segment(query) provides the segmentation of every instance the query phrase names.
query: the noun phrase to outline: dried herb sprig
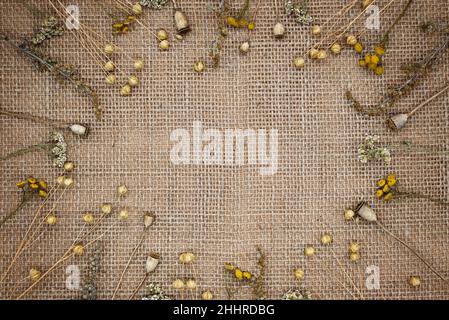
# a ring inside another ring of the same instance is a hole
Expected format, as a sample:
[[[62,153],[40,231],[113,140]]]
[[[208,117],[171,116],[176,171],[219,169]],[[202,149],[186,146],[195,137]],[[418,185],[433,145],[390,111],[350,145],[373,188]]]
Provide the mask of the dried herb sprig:
[[[0,161],[11,159],[25,154],[31,152],[41,150],[48,152],[53,159],[53,165],[57,167],[62,168],[67,160],[67,145],[65,141],[64,137],[61,133],[57,132],[51,132],[49,139],[41,143],[29,146],[18,150],[4,156],[0,157]]]
[[[32,36],[31,41],[35,46],[40,45],[45,41],[55,37],[63,35],[64,29],[59,21],[53,16],[49,16],[44,19],[41,25],[39,30]]]
[[[143,300],[171,300],[171,298],[164,293],[162,289],[158,285],[154,283],[150,283],[146,288],[146,293],[142,299]]]
[[[257,275],[258,276],[255,276],[252,286],[254,298],[258,300],[263,300],[267,298],[267,294],[265,286],[266,266],[266,256],[263,250],[259,247],[257,247],[257,251],[259,255],[258,264],[259,271]]]
[[[92,104],[92,108],[95,114],[97,119],[101,119],[102,111],[99,105],[99,101],[97,93],[93,89],[92,87],[80,79],[76,69],[71,65],[60,64],[50,57],[46,56],[35,48],[27,41],[25,41],[18,45],[13,42],[4,34],[0,34],[0,39],[6,41],[16,48],[21,53],[26,57],[29,58],[33,65],[40,71],[47,71],[57,80],[61,83],[69,82],[75,85],[80,91],[89,96]]]
[[[379,142],[380,138],[377,136],[367,135],[364,140],[359,146],[358,151],[358,157],[361,162],[364,163],[375,160],[381,160],[385,163],[390,163],[391,159],[391,153],[389,149],[380,145]]]
[[[101,257],[103,253],[104,245],[102,241],[97,241],[93,247],[92,252],[89,256],[89,263],[87,276],[85,278],[82,290],[82,300],[96,300],[98,296],[97,293],[97,283],[101,269]]]
[[[281,301],[282,300],[311,300],[312,298],[310,294],[306,292],[304,292],[298,289],[291,289],[282,295]]]

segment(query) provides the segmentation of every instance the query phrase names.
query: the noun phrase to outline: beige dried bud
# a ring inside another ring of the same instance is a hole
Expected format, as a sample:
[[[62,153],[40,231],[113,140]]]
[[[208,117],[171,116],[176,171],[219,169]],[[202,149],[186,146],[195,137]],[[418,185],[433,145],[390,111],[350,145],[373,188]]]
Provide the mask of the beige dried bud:
[[[141,59],[139,59],[135,61],[134,64],[134,68],[139,71],[143,69],[144,65],[144,61]]]
[[[190,26],[188,20],[186,16],[181,10],[177,9],[175,9],[174,16],[174,21],[175,27],[178,33],[180,33],[180,34],[188,32],[190,30]]]
[[[312,48],[309,52],[309,54],[310,58],[315,59],[317,59],[319,52],[319,50],[314,48]]]
[[[204,71],[204,63],[201,61],[196,61],[193,66],[194,71],[200,73]]]
[[[109,43],[105,45],[104,52],[107,54],[113,54],[115,51],[115,46],[112,44]]]
[[[331,234],[330,234],[327,233],[322,235],[320,240],[323,245],[328,245],[332,243],[333,242],[333,238],[332,238]]]
[[[168,35],[165,29],[160,29],[158,30],[156,35],[159,41],[167,40],[168,39]]]
[[[202,295],[201,296],[203,300],[212,300],[213,298],[213,293],[209,290],[205,290],[207,291],[202,292]]]
[[[47,225],[48,225],[52,226],[57,224],[57,219],[56,215],[52,214],[51,214],[47,216],[46,221]]]
[[[64,185],[64,182],[66,178],[66,176],[62,175],[60,176],[58,176],[56,182],[57,180],[57,184],[60,185]]]
[[[64,169],[66,172],[70,172],[74,170],[75,166],[73,162],[65,162],[64,165]]]
[[[129,214],[128,210],[124,209],[122,209],[121,211],[120,209],[118,216],[119,220],[120,220],[124,221],[128,219],[129,215]]]
[[[245,54],[249,51],[250,47],[250,46],[249,42],[243,42],[240,46],[240,52],[244,54]]]
[[[128,80],[128,84],[132,87],[136,87],[139,83],[139,80],[137,76],[133,75],[131,75]]]
[[[318,36],[321,34],[321,27],[317,25],[315,25],[311,27],[311,31],[313,35]]]
[[[90,213],[86,212],[88,213],[85,213],[83,217],[83,221],[88,224],[89,224],[93,223],[94,219],[94,216]]]
[[[349,249],[350,253],[358,253],[360,249],[360,245],[357,242],[351,241],[349,245]]]
[[[185,285],[184,281],[180,279],[176,279],[173,283],[172,285],[173,287],[174,288],[179,290],[184,288],[185,286]]]
[[[348,209],[344,211],[344,219],[348,221],[353,219],[355,215],[355,212],[353,210],[349,209]]]
[[[347,44],[350,45],[354,46],[355,45],[359,42],[358,41],[356,37],[352,35],[349,35],[347,38]]]
[[[131,94],[132,90],[131,86],[128,84],[125,85],[121,88],[120,93],[123,96],[129,96]]]
[[[78,244],[74,246],[72,250],[75,255],[79,256],[83,256],[85,251],[84,248],[85,247],[81,244]]]
[[[304,248],[304,255],[308,257],[311,257],[315,255],[315,248],[311,246],[309,246]]]
[[[355,252],[356,253],[352,252],[354,253],[350,253],[350,260],[351,262],[355,262],[359,261],[360,257],[359,253]]]
[[[117,77],[113,74],[109,74],[108,76],[107,74],[106,80],[105,80],[108,85],[114,85],[117,81]]]
[[[103,203],[101,206],[101,210],[104,215],[108,215],[112,213],[113,208],[111,204],[107,203]]]
[[[337,43],[334,43],[331,47],[331,52],[334,54],[340,54],[341,52],[342,47],[341,46],[340,44],[336,42]]]
[[[108,72],[113,72],[115,69],[115,64],[111,61],[107,61],[109,62],[106,62],[104,66],[104,70]]]
[[[80,136],[87,136],[88,132],[88,128],[86,126],[79,124],[71,124],[69,128],[71,131],[73,133]]]
[[[29,272],[29,275],[32,282],[37,282],[41,277],[41,272],[36,268],[31,268]]]
[[[195,279],[189,279],[186,281],[186,285],[187,289],[193,290],[196,289],[197,285]]]
[[[169,41],[167,40],[163,40],[159,43],[159,47],[160,49],[166,51],[164,50],[168,50],[169,46]]]
[[[294,59],[294,66],[298,69],[300,69],[304,67],[305,63],[305,62],[304,58],[300,57],[298,57]]]
[[[68,188],[69,187],[73,185],[74,184],[74,180],[70,177],[66,177],[63,182],[64,186]]]
[[[298,268],[294,270],[294,275],[296,280],[302,280],[304,279],[305,273],[303,269],[299,268]]]
[[[410,285],[414,287],[419,287],[421,284],[421,280],[419,276],[411,276],[409,280]]]
[[[128,192],[128,187],[125,185],[121,185],[117,187],[117,193],[119,197],[121,197],[125,196]]]
[[[195,255],[191,252],[183,252],[185,253],[181,253],[179,257],[179,261],[184,264],[188,264],[193,263],[195,259]]]
[[[141,5],[139,4],[141,3],[135,3],[132,8],[132,10],[134,14],[139,15],[141,14],[143,10]]]

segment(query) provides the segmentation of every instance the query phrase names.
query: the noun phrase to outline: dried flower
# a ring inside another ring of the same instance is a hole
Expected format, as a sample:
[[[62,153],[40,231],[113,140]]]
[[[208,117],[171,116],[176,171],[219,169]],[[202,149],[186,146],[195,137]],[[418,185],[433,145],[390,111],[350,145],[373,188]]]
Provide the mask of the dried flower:
[[[190,27],[189,22],[185,14],[180,9],[176,8],[175,7],[174,16],[174,23],[176,30],[179,34],[182,34],[187,32],[190,31]]]
[[[294,16],[295,20],[300,23],[304,25],[309,25],[313,20],[313,18],[309,15],[307,6],[308,0],[304,0],[301,4],[297,3],[295,3],[291,0],[287,0],[284,5],[286,14]]]
[[[37,179],[33,177],[29,177],[27,180],[20,181],[15,185],[22,191],[21,200],[17,206],[10,212],[6,216],[1,219],[0,224],[0,228],[10,219],[22,209],[31,199],[37,195],[41,198],[46,198],[48,195],[47,187],[47,183],[42,179]]]
[[[245,54],[249,51],[250,47],[250,46],[249,42],[246,41],[241,44],[239,49],[241,53]]]
[[[308,293],[300,291],[301,290],[295,289],[291,289],[282,296],[281,300],[310,300],[311,298],[311,297]]]
[[[53,16],[49,16],[44,19],[38,32],[35,33],[32,38],[31,41],[34,45],[40,45],[46,40],[62,35],[64,31],[64,29],[57,19]]]
[[[66,177],[64,180],[63,184],[66,188],[71,187],[74,183],[74,182],[73,178],[69,177]]]
[[[167,40],[162,40],[159,44],[159,48],[164,51],[167,50],[168,50],[169,46],[169,41]]]
[[[388,148],[379,146],[379,136],[366,135],[364,141],[359,145],[358,152],[358,157],[361,162],[364,163],[375,160],[382,160],[386,164],[390,163],[391,159],[391,153]]]
[[[316,36],[319,36],[321,33],[321,27],[319,25],[315,25],[311,27],[311,33]]]
[[[349,244],[349,252],[352,253],[357,253],[359,252],[360,246],[357,242],[351,241]]]
[[[125,85],[121,88],[120,93],[123,96],[128,96],[130,95],[132,91],[132,87],[128,84]]]
[[[154,284],[155,283],[150,283],[147,287],[146,291],[147,291],[145,295],[142,299],[143,300],[170,300],[170,297],[165,295],[158,285]]]
[[[142,70],[144,66],[144,61],[141,59],[139,59],[135,61],[134,64],[134,68],[138,71]]]
[[[107,44],[106,44],[104,48],[104,52],[109,55],[114,53],[116,49],[114,45],[110,43],[109,43]]]
[[[360,257],[359,253],[355,252],[351,252],[349,256],[351,262],[357,262],[360,258]]]

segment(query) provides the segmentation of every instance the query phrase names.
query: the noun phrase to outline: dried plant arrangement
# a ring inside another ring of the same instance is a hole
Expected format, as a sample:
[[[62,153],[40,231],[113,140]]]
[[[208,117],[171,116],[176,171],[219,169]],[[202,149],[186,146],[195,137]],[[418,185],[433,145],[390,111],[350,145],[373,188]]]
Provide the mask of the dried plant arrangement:
[[[98,300],[97,288],[97,284],[101,270],[101,257],[103,252],[104,246],[103,241],[97,241],[93,246],[92,251],[89,255],[88,267],[88,271],[86,276],[83,281],[82,294],[81,296],[83,300]]]
[[[89,54],[94,60],[98,66],[105,75],[105,82],[109,85],[113,86],[117,83],[118,79],[114,72],[118,71],[126,81],[126,83],[122,85],[119,91],[121,96],[130,96],[134,88],[138,86],[140,82],[138,76],[135,74],[129,74],[117,66],[111,59],[111,57],[114,53],[119,52],[125,56],[129,61],[133,61],[133,67],[134,71],[141,71],[144,66],[144,62],[141,58],[135,59],[131,58],[121,47],[106,40],[102,35],[86,25],[79,22],[78,29],[76,30],[70,30],[71,32],[79,43]],[[64,10],[64,5],[58,0],[50,0],[50,4],[56,12],[60,19],[67,19],[71,15]]]
[[[445,53],[449,47],[449,34],[445,34],[443,41],[419,62],[404,68],[407,73],[407,77],[402,83],[388,90],[388,93],[382,97],[381,101],[376,105],[372,107],[363,106],[359,101],[354,98],[352,92],[348,90],[346,93],[346,98],[352,108],[353,108],[359,113],[370,116],[376,116],[384,114],[390,109],[402,98],[411,92],[414,87],[431,71],[433,66]],[[408,117],[402,116],[398,123],[399,128],[403,127]],[[429,100],[424,105],[431,101],[447,90],[444,89]],[[419,106],[412,114],[423,106]],[[390,122],[390,125],[397,126],[395,124]]]
[[[313,24],[310,29],[313,36],[321,38],[314,44],[303,54],[293,59],[293,65],[298,69],[304,68],[307,58],[317,61],[321,61],[327,59],[330,53],[334,55],[338,55],[342,52],[343,46],[343,42],[352,47],[357,53],[362,54],[364,48],[360,41],[361,36],[366,32],[366,29],[356,34],[348,34],[351,28],[361,19],[368,9],[377,0],[363,2],[361,12],[354,18],[347,23],[345,18],[354,8],[359,3],[359,0],[354,0],[342,8],[331,17],[321,24]],[[379,10],[379,15],[388,9],[396,0],[391,0]],[[373,68],[377,74],[383,74],[383,68],[376,59],[377,64]],[[324,29],[328,31],[323,32]]]
[[[19,182],[17,186],[26,192],[28,187],[33,190],[36,190],[43,199],[41,203],[34,212],[33,218],[28,226],[24,235],[11,261],[2,274],[0,278],[0,284],[4,283],[4,282],[23,253],[28,249],[45,233],[53,228],[57,224],[58,220],[55,210],[56,206],[68,190],[73,187],[75,180],[68,175],[74,170],[75,165],[71,162],[67,162],[64,169],[65,173],[59,176],[56,180],[56,184],[49,188],[46,181],[36,179],[32,177],[24,181]],[[51,202],[52,203],[51,207],[48,211],[44,211],[45,206]]]
[[[405,241],[400,238],[390,231],[378,219],[376,212],[370,207],[366,201],[360,201],[355,208],[349,208],[344,211],[344,217],[346,221],[355,221],[359,218],[365,221],[370,223],[374,223],[384,232],[405,247],[412,253],[438,277],[446,283],[448,283],[448,279],[445,277],[438,271],[419,253],[415,249]],[[396,179],[393,174],[388,178],[387,176],[387,185],[389,184],[393,185],[390,188],[396,184]],[[412,277],[409,283],[413,286],[418,286],[419,277]],[[383,195],[384,201],[385,199]]]
[[[83,222],[83,226],[73,241],[71,241],[71,245],[67,248],[45,272],[40,273],[38,277],[23,291],[18,295],[17,295],[15,299],[19,300],[23,298],[37,286],[42,281],[50,275],[55,270],[67,261],[73,258],[79,258],[85,255],[87,249],[91,247],[113,229],[115,223],[111,223],[99,236],[94,235],[100,228],[105,220],[112,215],[117,206],[121,197],[120,194],[114,204],[108,203],[103,203],[100,208],[100,218],[95,218],[94,214],[88,212],[84,213],[82,220]],[[74,184],[73,179],[64,176],[58,177],[58,183],[62,183],[64,186],[68,185],[70,186]],[[123,221],[125,220],[122,213],[123,210],[119,210],[117,221]],[[23,243],[30,241],[27,233],[24,239]],[[35,218],[29,228],[29,230],[34,229],[34,225]],[[18,252],[22,253],[24,249],[23,246],[20,246]],[[12,264],[16,261],[16,257]],[[47,216],[44,221],[47,221]]]

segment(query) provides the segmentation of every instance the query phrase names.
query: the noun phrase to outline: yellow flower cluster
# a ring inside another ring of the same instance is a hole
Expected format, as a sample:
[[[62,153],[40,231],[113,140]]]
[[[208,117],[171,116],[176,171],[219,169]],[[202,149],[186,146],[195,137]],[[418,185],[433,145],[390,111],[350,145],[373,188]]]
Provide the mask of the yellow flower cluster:
[[[390,174],[385,178],[383,178],[377,181],[377,189],[375,193],[376,197],[385,201],[389,201],[393,198],[395,190],[395,188],[397,184],[397,179],[395,175],[394,174]]]
[[[123,34],[128,32],[129,31],[129,27],[135,22],[136,17],[133,15],[129,15],[124,19],[116,22],[112,24],[113,33],[116,34]]]
[[[25,191],[30,190],[37,193],[41,198],[46,198],[48,194],[47,189],[47,184],[44,179],[39,179],[39,180],[33,177],[30,177],[26,180],[20,181],[15,185],[19,188]]]
[[[360,59],[359,60],[359,65],[364,68],[371,70],[377,75],[382,76],[385,70],[383,65],[382,64],[382,57],[385,53],[385,49],[383,45],[379,45],[375,47],[374,51],[375,52],[367,53]],[[363,50],[363,46],[359,53],[361,54]]]
[[[235,28],[246,28],[251,31],[255,29],[255,23],[253,22],[251,22],[244,18],[238,19],[231,16],[228,16],[226,19],[227,24]]]
[[[253,277],[253,275],[248,271],[244,271],[237,267],[229,263],[226,263],[225,265],[225,269],[233,274],[234,277],[239,281],[244,281],[242,280],[250,281]]]

